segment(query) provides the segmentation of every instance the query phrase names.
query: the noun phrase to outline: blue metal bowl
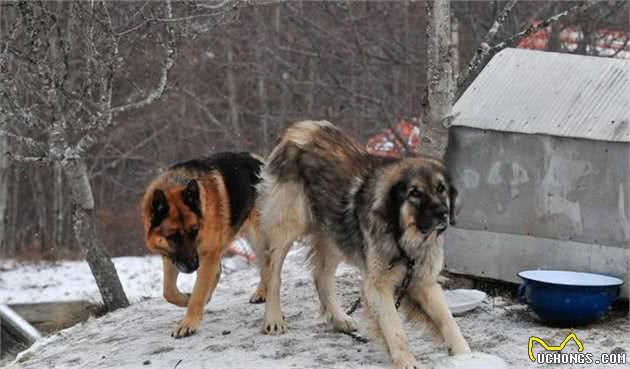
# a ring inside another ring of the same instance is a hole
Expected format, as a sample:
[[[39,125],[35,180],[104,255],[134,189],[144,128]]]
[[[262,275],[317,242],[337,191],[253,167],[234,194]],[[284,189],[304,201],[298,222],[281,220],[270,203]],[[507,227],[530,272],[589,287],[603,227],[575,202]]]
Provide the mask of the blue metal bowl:
[[[620,294],[620,286],[625,282],[618,278],[600,274],[552,270],[531,270],[518,273],[523,282],[518,291],[518,296],[521,301],[526,301],[531,309],[544,321],[552,325],[569,326],[575,326],[588,324],[604,316],[610,305]]]

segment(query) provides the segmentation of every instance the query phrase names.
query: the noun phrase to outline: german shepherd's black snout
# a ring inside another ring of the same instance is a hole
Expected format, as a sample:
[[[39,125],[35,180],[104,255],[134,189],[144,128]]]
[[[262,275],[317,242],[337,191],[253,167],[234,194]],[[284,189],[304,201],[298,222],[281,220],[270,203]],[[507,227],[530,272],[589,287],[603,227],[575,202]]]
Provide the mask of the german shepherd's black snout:
[[[176,252],[171,258],[172,262],[180,272],[189,274],[195,272],[199,267],[199,258],[197,252],[193,250],[194,251],[182,252]]]

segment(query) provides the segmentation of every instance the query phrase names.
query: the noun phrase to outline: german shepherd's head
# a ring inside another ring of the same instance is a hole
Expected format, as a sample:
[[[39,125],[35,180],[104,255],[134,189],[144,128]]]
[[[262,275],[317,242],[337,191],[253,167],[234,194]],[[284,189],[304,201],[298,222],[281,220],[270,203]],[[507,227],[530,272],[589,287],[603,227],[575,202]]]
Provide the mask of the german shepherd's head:
[[[381,179],[376,201],[377,208],[376,212],[381,215],[381,219],[387,223],[398,240],[402,237],[411,238],[422,243],[441,234],[451,224],[455,224],[455,217],[458,205],[458,192],[452,184],[444,166],[441,161],[428,157],[420,157],[405,158],[385,172]]]
[[[145,235],[147,247],[153,252],[169,257],[180,272],[191,273],[197,270],[199,266],[199,260],[197,247],[200,227],[202,226],[202,203],[203,189],[198,180],[192,179],[184,186],[179,186],[171,183],[148,190],[143,201],[142,213],[145,226]]]

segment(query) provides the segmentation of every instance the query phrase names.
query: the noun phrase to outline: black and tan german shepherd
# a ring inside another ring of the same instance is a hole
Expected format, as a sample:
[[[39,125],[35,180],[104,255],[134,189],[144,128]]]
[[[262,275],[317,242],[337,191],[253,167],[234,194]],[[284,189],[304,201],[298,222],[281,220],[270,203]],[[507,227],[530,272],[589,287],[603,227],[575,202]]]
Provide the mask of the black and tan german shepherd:
[[[168,302],[187,309],[184,319],[178,323],[172,335],[177,338],[192,335],[201,321],[205,304],[211,297],[221,275],[221,256],[238,234],[245,236],[255,249],[258,224],[258,212],[255,207],[256,189],[263,160],[251,153],[218,153],[213,155],[172,165],[151,182],[148,186],[142,200],[141,209],[146,245],[150,251],[162,255],[164,276],[163,295]],[[181,293],[177,287],[178,272],[191,273],[195,271],[197,275],[192,294]],[[264,283],[260,283],[256,295],[261,296],[265,294]]]

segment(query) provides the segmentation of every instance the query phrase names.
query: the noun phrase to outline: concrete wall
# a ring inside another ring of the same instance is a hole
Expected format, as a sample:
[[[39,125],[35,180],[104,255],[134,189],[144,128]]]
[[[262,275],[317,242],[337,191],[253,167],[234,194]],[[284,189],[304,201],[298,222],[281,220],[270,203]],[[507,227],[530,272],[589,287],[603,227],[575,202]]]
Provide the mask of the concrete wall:
[[[630,247],[630,143],[597,141],[540,135],[529,135],[456,126],[451,128],[447,164],[462,197],[462,206],[457,222],[457,229],[447,232],[446,258],[447,269],[506,280],[517,281],[513,274],[523,269],[540,268],[558,268],[609,273],[625,277],[628,273],[628,258]],[[470,270],[472,264],[478,265],[480,271]],[[471,258],[480,261],[471,264]]]
[[[627,246],[630,239],[630,185],[629,174],[630,144],[595,141],[538,135],[529,135],[492,131],[485,131],[464,127],[453,127],[449,147],[448,164],[462,197],[463,205],[458,222],[459,227],[464,228],[544,237],[621,247]]]
[[[630,249],[608,246],[536,237],[449,227],[445,234],[445,269],[450,272],[517,283],[523,282],[516,276],[519,271],[534,269],[556,269],[599,273],[617,276],[622,278],[626,281],[621,294],[628,299],[630,292],[630,279],[627,274],[630,264]]]

